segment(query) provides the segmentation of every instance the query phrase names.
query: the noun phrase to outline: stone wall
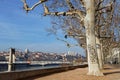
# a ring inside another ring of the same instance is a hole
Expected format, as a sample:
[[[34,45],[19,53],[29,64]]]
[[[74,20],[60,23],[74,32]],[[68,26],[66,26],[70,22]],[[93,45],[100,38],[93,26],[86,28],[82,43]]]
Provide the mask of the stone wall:
[[[78,68],[87,67],[87,64],[83,64],[85,65],[73,66],[62,67],[56,68],[42,69],[31,70],[21,71],[5,72],[0,73],[0,80],[16,80],[21,79],[22,80],[24,78],[35,76],[39,75],[40,76],[44,76],[49,75],[55,73],[66,71],[71,70]]]

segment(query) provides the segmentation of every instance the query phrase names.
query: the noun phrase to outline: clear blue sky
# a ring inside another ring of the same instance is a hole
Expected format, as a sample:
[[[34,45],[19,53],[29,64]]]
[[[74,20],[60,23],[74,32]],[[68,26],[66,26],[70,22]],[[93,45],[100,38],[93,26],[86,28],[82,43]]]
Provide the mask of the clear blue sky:
[[[75,51],[84,54],[82,49],[81,49],[78,47],[67,48],[67,46],[65,46],[65,43],[58,40],[56,38],[54,35],[48,36],[46,35],[48,34],[46,30],[45,29],[51,26],[51,18],[49,17],[45,17],[41,16],[40,10],[41,12],[42,10],[42,8],[37,8],[36,10],[29,12],[31,13],[26,14],[22,7],[23,5],[21,1],[22,0],[9,0],[11,1],[5,0],[1,0],[0,3],[0,50],[6,50],[10,48],[11,47],[19,49],[23,49],[24,50],[26,48],[30,49],[32,51],[37,51],[50,52],[54,52],[61,53],[69,51]],[[58,34],[62,37],[63,37],[61,33]],[[70,40],[70,42],[74,42],[76,41]]]

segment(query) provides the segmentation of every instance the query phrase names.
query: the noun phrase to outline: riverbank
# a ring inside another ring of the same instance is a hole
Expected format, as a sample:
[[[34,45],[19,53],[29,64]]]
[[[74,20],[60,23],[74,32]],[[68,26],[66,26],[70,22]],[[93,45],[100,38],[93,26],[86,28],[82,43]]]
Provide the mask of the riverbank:
[[[103,70],[104,76],[99,77],[95,76],[90,76],[85,74],[87,74],[87,69],[89,68],[79,68],[72,70],[64,72],[58,73],[57,73],[50,75],[42,77],[39,76],[31,77],[23,80],[120,80],[120,67],[115,67],[112,65],[113,66],[109,65],[105,65],[104,68],[106,69]]]
[[[54,68],[39,69],[25,70],[16,71],[4,72],[0,73],[0,79],[3,80],[19,80],[17,79],[22,80],[26,79],[24,78],[29,78],[33,76],[37,76],[38,75],[42,77],[43,76],[45,76],[53,74],[67,71],[72,70],[77,68],[81,68],[89,66],[86,64],[80,64],[82,65],[72,66],[66,66],[64,65],[60,67]]]

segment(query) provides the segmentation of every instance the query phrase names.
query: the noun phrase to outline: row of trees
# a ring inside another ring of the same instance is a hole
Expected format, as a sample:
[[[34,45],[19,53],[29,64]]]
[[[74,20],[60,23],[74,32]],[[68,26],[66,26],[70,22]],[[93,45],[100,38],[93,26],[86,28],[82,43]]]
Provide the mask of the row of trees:
[[[88,74],[90,75],[103,76],[103,74],[101,71],[102,68],[103,70],[103,65],[104,57],[109,54],[109,50],[113,48],[113,47],[120,46],[120,44],[118,44],[116,43],[120,41],[120,35],[119,30],[120,32],[119,21],[119,9],[116,8],[119,6],[119,0],[78,0],[39,0],[38,2],[34,3],[33,2],[33,6],[29,7],[27,2],[26,0],[22,0],[22,1],[24,5],[24,9],[28,12],[32,10],[42,4],[43,5],[39,7],[43,7],[44,11],[44,16],[50,15],[51,17],[55,17],[56,23],[53,19],[54,22],[53,23],[54,26],[50,29],[52,30],[50,31],[57,32],[57,29],[61,29],[65,34],[65,38],[66,38],[70,37],[75,39],[78,42],[79,46],[80,46],[87,50],[88,62]],[[70,46],[68,43],[66,44],[69,46]],[[57,19],[59,20],[56,20]]]

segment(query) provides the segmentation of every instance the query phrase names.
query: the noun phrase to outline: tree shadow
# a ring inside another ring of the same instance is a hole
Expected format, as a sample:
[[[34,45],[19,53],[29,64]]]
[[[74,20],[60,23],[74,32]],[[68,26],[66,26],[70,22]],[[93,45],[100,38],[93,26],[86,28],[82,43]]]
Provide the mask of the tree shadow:
[[[103,74],[106,75],[117,73],[120,73],[120,71],[115,71],[111,72],[107,72]]]
[[[22,79],[23,80],[33,80],[44,77],[49,76],[51,75],[60,73],[70,71],[68,70],[64,71],[54,72],[43,74],[37,75],[29,77],[23,78]],[[18,80],[22,80],[20,79],[18,79]]]
[[[33,80],[47,76],[49,76],[55,74],[55,73],[51,74],[44,74],[33,76],[25,78],[22,79],[23,80]],[[21,79],[20,79],[20,80],[21,80]]]
[[[104,70],[108,70],[113,68],[104,68]]]

